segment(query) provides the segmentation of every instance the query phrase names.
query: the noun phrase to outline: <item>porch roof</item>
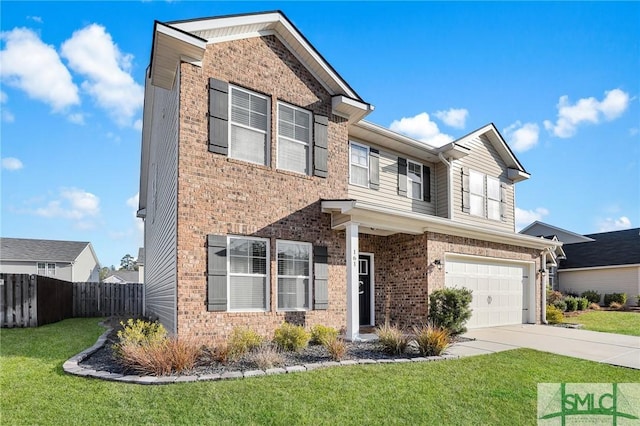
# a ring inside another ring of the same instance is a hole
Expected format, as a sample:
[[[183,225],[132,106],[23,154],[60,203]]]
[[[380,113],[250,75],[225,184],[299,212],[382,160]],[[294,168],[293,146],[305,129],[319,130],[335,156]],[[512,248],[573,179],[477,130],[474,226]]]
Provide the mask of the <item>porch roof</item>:
[[[348,222],[359,224],[360,233],[386,236],[401,233],[418,235],[428,232],[433,232],[493,242],[537,249],[550,249],[554,251],[562,246],[561,242],[542,238],[479,227],[461,223],[439,217],[402,211],[350,199],[348,200],[322,200],[321,205],[322,212],[331,214],[331,227],[335,230],[343,230]]]

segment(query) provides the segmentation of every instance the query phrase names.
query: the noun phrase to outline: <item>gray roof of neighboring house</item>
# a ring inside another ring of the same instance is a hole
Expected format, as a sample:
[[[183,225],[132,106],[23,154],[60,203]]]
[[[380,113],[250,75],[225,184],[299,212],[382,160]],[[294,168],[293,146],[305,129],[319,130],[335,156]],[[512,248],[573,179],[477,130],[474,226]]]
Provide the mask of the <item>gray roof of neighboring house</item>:
[[[135,271],[125,270],[119,270],[117,271],[110,271],[105,278],[109,277],[114,276],[118,278],[122,281],[130,283],[139,283],[139,272],[134,270]]]
[[[64,262],[74,262],[80,254],[90,243],[88,242],[64,241],[33,239],[11,238],[0,238],[0,260],[25,261],[41,261]]]
[[[636,264],[640,264],[640,228],[608,232],[584,235],[595,241],[567,244],[563,246],[567,259],[561,262],[559,269],[582,268],[601,266],[610,266]]]

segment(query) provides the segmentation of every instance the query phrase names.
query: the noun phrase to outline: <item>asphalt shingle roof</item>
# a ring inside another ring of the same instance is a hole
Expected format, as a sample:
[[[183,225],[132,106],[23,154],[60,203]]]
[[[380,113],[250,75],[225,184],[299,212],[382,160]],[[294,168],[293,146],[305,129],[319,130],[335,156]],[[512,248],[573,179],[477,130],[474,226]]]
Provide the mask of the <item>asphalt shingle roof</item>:
[[[612,266],[619,265],[640,264],[640,228],[636,228],[626,230],[584,235],[596,241],[567,244],[563,245],[563,249],[566,254],[567,259],[561,262],[559,269],[580,268],[600,266]]]
[[[52,240],[28,239],[14,238],[0,238],[0,260],[35,261],[70,262],[74,261],[87,246],[89,242],[62,241]]]

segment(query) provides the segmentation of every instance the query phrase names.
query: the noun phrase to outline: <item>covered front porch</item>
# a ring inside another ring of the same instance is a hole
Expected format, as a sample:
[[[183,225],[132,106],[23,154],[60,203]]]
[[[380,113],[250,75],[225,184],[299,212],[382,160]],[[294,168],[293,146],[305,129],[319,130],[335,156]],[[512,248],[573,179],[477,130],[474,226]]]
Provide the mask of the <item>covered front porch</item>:
[[[331,214],[331,229],[345,232],[346,294],[346,339],[354,341],[363,340],[361,327],[372,326],[388,321],[401,323],[405,325],[418,324],[426,321],[429,292],[445,286],[445,257],[456,253],[481,256],[501,251],[498,257],[513,258],[527,251],[530,261],[532,254],[548,247],[550,241],[508,232],[483,229],[438,217],[396,210],[353,200],[323,200],[321,204],[323,213]],[[531,321],[536,322],[535,295],[543,293],[542,279],[536,280],[534,271],[534,280],[540,288],[535,290],[532,286]]]

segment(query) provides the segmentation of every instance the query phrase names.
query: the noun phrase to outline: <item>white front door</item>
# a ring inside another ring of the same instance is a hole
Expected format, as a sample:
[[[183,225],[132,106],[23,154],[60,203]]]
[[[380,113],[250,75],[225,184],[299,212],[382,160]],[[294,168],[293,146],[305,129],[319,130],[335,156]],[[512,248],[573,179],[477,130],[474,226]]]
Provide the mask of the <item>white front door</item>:
[[[474,328],[513,324],[520,324],[527,321],[529,317],[529,280],[528,273],[529,269],[528,264],[502,262],[491,259],[447,258],[445,262],[445,286],[457,288],[464,287],[472,290],[472,300],[471,304],[472,316],[467,324],[467,328]]]

